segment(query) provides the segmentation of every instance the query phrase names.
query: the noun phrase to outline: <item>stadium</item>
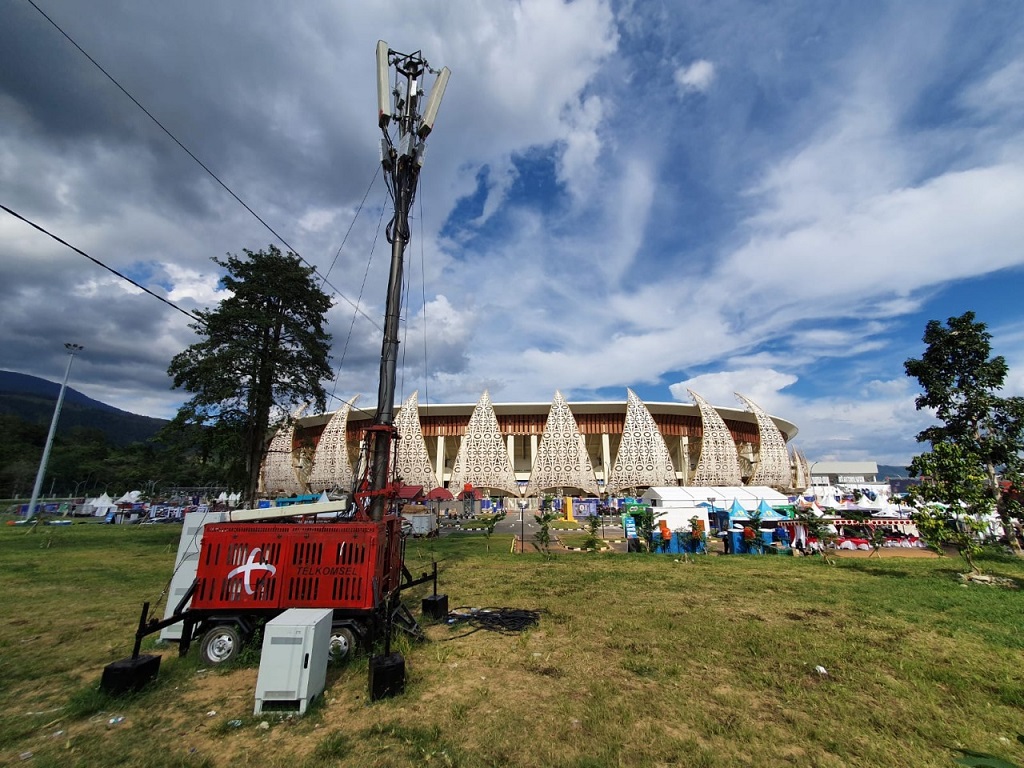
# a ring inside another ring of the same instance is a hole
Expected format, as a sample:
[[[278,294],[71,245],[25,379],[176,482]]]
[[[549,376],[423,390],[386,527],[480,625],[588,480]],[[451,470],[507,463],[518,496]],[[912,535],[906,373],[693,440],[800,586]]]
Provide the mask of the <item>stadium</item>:
[[[799,431],[793,423],[766,413],[748,398],[736,394],[743,407],[713,406],[690,390],[694,404],[675,402],[645,403],[629,389],[625,401],[569,402],[557,391],[552,403],[493,403],[485,390],[476,404],[419,404],[416,391],[404,401],[394,421],[398,436],[395,466],[402,485],[421,487],[428,498],[443,499],[475,488],[487,495],[535,498],[550,493],[587,497],[638,495],[648,488],[667,486],[768,486],[781,490],[806,487],[809,474],[806,459],[787,445]],[[269,448],[261,476],[263,493],[271,496],[351,490],[354,484],[363,437],[372,420],[372,410],[358,409],[355,399],[333,413],[297,417],[278,431]]]

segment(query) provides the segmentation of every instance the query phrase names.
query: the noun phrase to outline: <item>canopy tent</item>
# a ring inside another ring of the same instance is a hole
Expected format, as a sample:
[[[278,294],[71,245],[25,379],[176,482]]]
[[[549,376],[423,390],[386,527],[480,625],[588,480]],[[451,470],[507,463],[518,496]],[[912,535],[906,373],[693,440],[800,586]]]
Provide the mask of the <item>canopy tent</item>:
[[[732,503],[728,510],[729,519],[737,518],[744,519],[749,519],[749,514],[745,508],[740,503],[735,497]]]
[[[761,517],[761,521],[775,521],[788,519],[786,515],[782,514],[774,509],[765,499],[761,499],[758,505],[757,510]]]
[[[100,517],[104,516],[112,510],[116,510],[117,505],[105,491],[101,496],[86,501],[83,507],[89,513]]]
[[[423,497],[424,486],[420,485],[402,485],[398,488],[397,495],[398,500],[404,502],[419,502]]]
[[[716,515],[725,512],[732,518],[734,509],[739,515],[747,516],[755,509],[760,499],[765,499],[771,504],[785,504],[788,500],[785,495],[767,486],[651,486],[641,497],[640,502],[650,505],[659,519],[665,519],[670,529],[689,528],[689,521],[695,516],[703,521],[707,529]]]
[[[427,493],[426,499],[432,501],[450,501],[454,499],[453,494],[448,489],[438,486]]]

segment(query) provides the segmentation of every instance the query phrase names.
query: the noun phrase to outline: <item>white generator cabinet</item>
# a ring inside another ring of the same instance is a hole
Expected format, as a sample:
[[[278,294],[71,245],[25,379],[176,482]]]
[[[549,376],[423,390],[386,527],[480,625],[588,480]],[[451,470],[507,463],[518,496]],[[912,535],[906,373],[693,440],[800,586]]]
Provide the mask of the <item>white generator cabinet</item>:
[[[268,711],[305,713],[310,702],[324,690],[329,656],[333,611],[329,609],[312,609],[292,608],[265,624],[261,658],[256,688],[254,714],[258,715]]]
[[[206,524],[222,523],[229,517],[225,512],[208,512],[189,512],[184,515],[182,530],[173,574],[163,617],[167,619],[172,615],[175,608],[190,588],[196,576],[203,529]],[[162,641],[180,641],[183,627],[180,621],[161,630],[159,637]],[[186,601],[184,608],[189,605],[191,601]]]

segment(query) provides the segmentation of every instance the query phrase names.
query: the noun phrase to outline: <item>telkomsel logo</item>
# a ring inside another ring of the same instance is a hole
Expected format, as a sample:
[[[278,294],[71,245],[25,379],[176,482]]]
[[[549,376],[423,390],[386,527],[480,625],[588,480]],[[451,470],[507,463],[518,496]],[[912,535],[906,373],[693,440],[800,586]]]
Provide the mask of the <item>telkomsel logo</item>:
[[[240,575],[243,577],[243,582],[246,593],[250,595],[254,594],[254,588],[251,581],[253,573],[257,571],[264,571],[268,573],[272,576],[276,574],[276,567],[269,563],[263,562],[259,562],[258,559],[262,553],[261,549],[257,547],[251,550],[248,554],[246,562],[228,573],[227,578],[230,579]]]

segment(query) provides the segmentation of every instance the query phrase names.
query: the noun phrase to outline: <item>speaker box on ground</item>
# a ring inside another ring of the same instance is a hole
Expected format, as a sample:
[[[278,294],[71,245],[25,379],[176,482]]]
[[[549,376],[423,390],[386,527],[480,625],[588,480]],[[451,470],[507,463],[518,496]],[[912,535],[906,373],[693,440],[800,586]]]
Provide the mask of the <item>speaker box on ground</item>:
[[[394,652],[386,656],[375,656],[370,658],[369,679],[369,689],[371,702],[398,695],[404,692],[405,682],[405,663],[404,658],[400,653]]]
[[[442,620],[446,618],[449,612],[448,605],[448,596],[444,593],[423,598],[421,609],[423,615],[436,620]]]
[[[142,654],[137,657],[130,657],[110,663],[104,669],[101,680],[101,689],[110,694],[117,695],[131,691],[135,692],[140,690],[149,682],[157,677],[161,657],[157,655]]]

